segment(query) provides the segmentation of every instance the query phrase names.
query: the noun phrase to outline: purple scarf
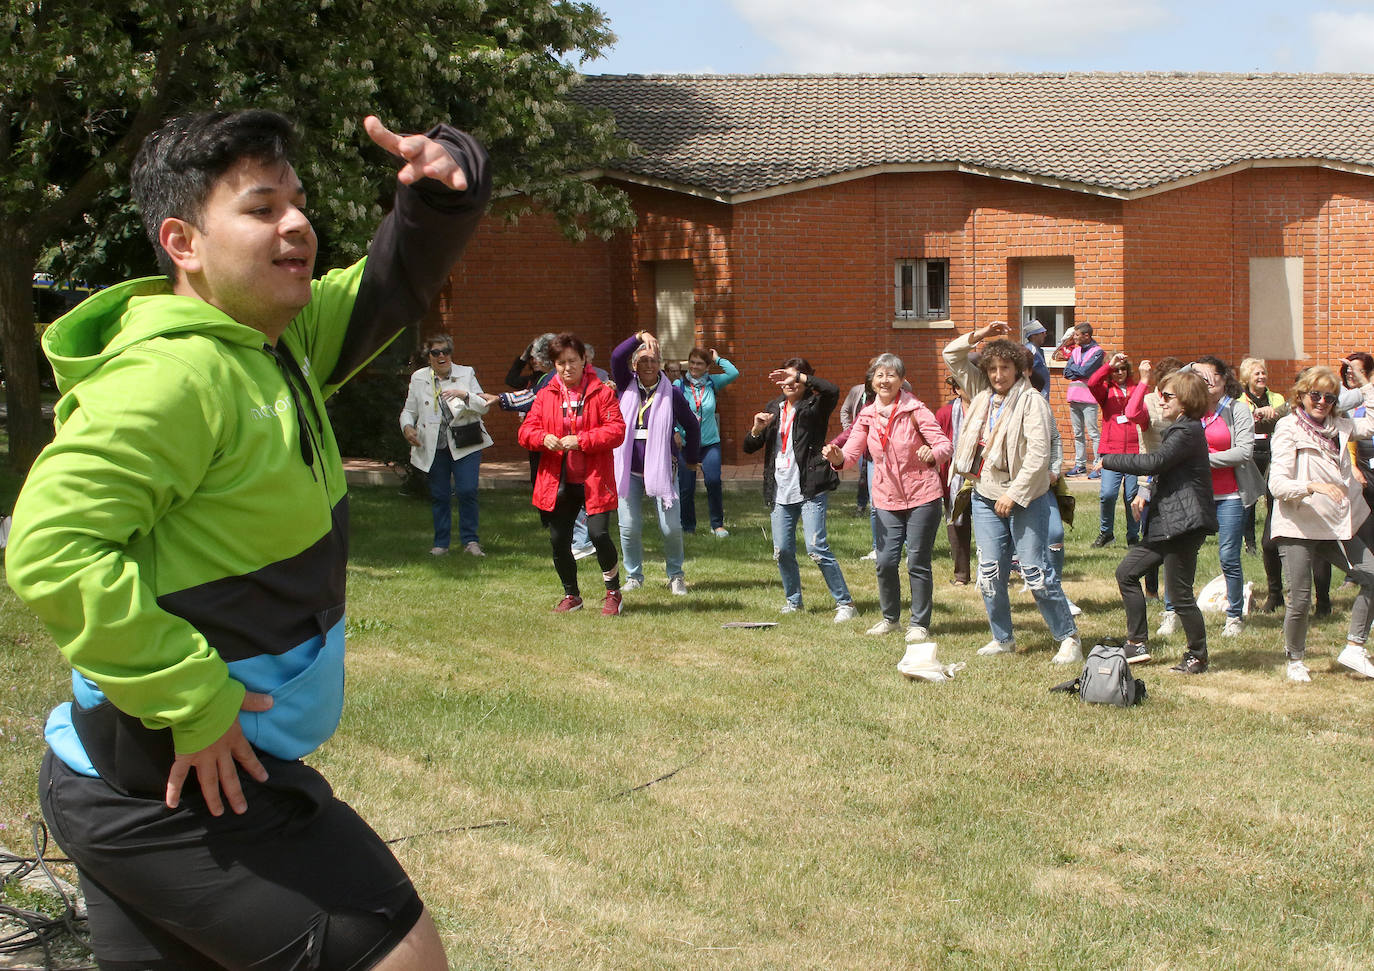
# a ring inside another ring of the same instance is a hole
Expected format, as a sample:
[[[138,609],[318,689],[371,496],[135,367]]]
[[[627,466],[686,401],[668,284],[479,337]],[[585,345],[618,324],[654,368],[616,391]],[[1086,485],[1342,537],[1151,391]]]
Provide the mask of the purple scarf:
[[[672,386],[660,370],[658,383],[650,401],[644,459],[645,494],[661,500],[664,509],[671,509],[678,499],[676,478],[672,473],[672,439],[673,429]],[[621,412],[627,419],[627,434],[621,445],[614,450],[614,458],[617,488],[621,497],[628,494],[633,464],[637,419],[641,402],[640,382],[634,378],[620,397]]]

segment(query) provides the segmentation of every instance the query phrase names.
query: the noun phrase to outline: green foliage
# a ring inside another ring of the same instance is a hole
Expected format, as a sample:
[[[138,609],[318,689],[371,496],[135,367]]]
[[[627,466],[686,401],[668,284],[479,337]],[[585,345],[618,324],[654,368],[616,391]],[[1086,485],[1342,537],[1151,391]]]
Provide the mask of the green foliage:
[[[171,113],[202,108],[268,107],[295,117],[304,135],[298,166],[311,197],[312,217],[340,263],[361,255],[391,188],[377,189],[386,160],[361,131],[361,117],[374,112],[396,130],[423,130],[442,119],[473,132],[490,148],[498,190],[525,194],[559,214],[570,234],[608,234],[631,219],[623,193],[578,182],[574,174],[626,150],[609,121],[564,99],[579,77],[571,61],[592,58],[614,40],[600,11],[586,3],[533,0],[410,0],[394,4],[361,0],[261,0],[10,2],[0,19],[11,49],[0,71],[0,185],[0,220],[26,223],[29,242],[40,248],[60,234],[61,244],[47,253],[56,270],[106,282],[153,265],[128,196],[125,170],[142,137]]]

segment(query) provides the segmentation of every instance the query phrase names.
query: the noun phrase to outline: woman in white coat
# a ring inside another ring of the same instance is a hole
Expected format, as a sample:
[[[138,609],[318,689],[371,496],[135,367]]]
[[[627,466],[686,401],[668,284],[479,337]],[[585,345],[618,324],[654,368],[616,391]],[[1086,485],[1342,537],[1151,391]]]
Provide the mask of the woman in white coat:
[[[494,443],[480,420],[489,407],[472,368],[452,363],[452,339],[445,334],[426,339],[425,346],[429,365],[412,373],[407,400],[399,418],[402,433],[411,446],[411,464],[428,475],[435,533],[430,555],[440,556],[449,552],[451,533],[451,496],[455,491],[458,497],[460,542],[469,555],[484,556],[478,533],[479,513],[477,495],[481,450]]]
[[[1349,442],[1374,437],[1374,390],[1360,360],[1349,362],[1366,407],[1366,417],[1352,419],[1340,414],[1337,404],[1340,385],[1332,369],[1320,365],[1300,373],[1292,393],[1290,414],[1278,422],[1272,439],[1268,486],[1274,499],[1271,534],[1279,552],[1288,586],[1284,631],[1288,680],[1310,682],[1310,674],[1304,663],[1313,565],[1321,559],[1341,569],[1360,587],[1351,610],[1346,644],[1336,661],[1364,677],[1374,677],[1374,669],[1365,647],[1374,614],[1374,556],[1369,547],[1374,538],[1363,493],[1353,474]]]

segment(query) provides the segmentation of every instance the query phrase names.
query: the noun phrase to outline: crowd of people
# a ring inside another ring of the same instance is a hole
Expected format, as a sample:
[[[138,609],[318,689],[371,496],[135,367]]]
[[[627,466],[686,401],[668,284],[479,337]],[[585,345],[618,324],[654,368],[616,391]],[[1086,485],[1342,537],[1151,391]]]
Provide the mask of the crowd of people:
[[[796,530],[834,602],[836,624],[859,615],[827,533],[828,499],[844,469],[859,469],[858,507],[869,512],[880,615],[868,634],[902,633],[910,645],[931,640],[934,592],[932,557],[936,534],[945,523],[956,585],[974,583],[985,603],[991,639],[976,652],[984,657],[1017,652],[1009,583],[1018,575],[1057,646],[1054,664],[1081,663],[1080,610],[1064,591],[1064,524],[1074,505],[1063,480],[1078,474],[1100,480],[1095,549],[1114,544],[1120,502],[1127,550],[1116,575],[1126,613],[1125,651],[1132,664],[1151,661],[1147,602],[1163,600],[1156,635],[1185,634],[1186,646],[1173,671],[1195,675],[1208,669],[1207,630],[1194,590],[1199,550],[1215,534],[1225,591],[1221,637],[1241,634],[1251,607],[1240,553],[1263,551],[1266,595],[1261,611],[1283,610],[1287,676],[1305,682],[1306,629],[1315,591],[1317,614],[1328,612],[1332,565],[1359,588],[1340,664],[1374,678],[1365,646],[1374,609],[1370,546],[1374,539],[1374,415],[1366,416],[1374,358],[1363,352],[1303,371],[1288,397],[1269,389],[1266,361],[1246,357],[1235,370],[1214,355],[1134,362],[1099,345],[1086,323],[1076,325],[1052,356],[1062,362],[1075,441],[1069,471],[1050,402],[1044,325],[1031,319],[1018,330],[997,321],[954,339],[943,351],[950,399],[933,412],[911,392],[902,359],[880,353],[840,405],[840,389],[799,356],[785,361],[768,376],[780,391],[755,414],[742,451],[763,454],[763,489],[786,614],[804,609]],[[696,531],[696,472],[703,471],[712,536],[726,538],[717,401],[740,372],[714,349],[694,348],[674,378],[653,333],[637,332],[613,349],[610,375],[591,370],[592,349],[572,334],[542,335],[513,363],[505,395],[484,394],[469,369],[452,364],[446,337],[426,342],[429,365],[415,372],[401,421],[417,466],[429,471],[435,506],[435,554],[447,551],[450,476],[457,481],[463,546],[477,556],[476,511],[464,511],[465,465],[491,438],[454,439],[493,404],[525,413],[518,441],[531,452],[535,503],[550,531],[554,565],[565,592],[555,611],[581,608],[575,559],[594,553],[606,584],[605,615],[619,614],[625,593],[645,583],[642,533],[645,502],[651,502],[662,538],[665,576],[672,594],[687,595],[683,534]],[[903,622],[899,568],[904,549],[910,602]],[[620,553],[610,539],[608,513],[618,511]],[[1255,511],[1262,497],[1269,507],[1258,543]],[[842,432],[827,441],[829,421],[839,407]]]

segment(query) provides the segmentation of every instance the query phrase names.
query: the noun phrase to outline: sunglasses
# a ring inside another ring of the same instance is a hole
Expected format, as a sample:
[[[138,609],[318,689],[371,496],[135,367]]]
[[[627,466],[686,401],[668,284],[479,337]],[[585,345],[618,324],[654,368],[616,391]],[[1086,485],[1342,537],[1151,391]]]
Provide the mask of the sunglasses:
[[[1174,393],[1160,391],[1159,395],[1162,401],[1174,400],[1178,396]]]
[[[435,357],[448,356],[450,352],[442,349],[432,348],[427,351],[429,357]]]
[[[1338,400],[1338,395],[1332,393],[1328,393],[1315,391],[1310,391],[1308,394],[1309,401],[1315,406],[1323,404],[1334,405]]]

